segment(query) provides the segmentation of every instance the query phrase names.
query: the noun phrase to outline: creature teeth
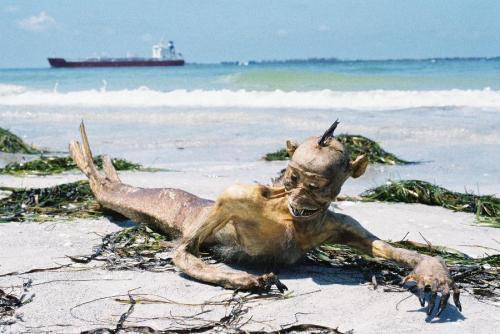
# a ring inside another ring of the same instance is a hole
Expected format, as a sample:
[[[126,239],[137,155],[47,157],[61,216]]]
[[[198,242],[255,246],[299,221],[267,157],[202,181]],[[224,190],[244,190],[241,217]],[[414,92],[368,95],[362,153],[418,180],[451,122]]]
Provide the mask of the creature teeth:
[[[300,215],[303,216],[304,215],[304,211],[306,210],[303,209],[301,210],[300,211]]]

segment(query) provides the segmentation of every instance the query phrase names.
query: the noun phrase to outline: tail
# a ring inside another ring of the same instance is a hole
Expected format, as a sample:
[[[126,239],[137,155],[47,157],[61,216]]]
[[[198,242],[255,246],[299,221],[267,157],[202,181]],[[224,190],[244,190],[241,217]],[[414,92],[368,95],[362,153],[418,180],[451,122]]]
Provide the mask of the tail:
[[[103,159],[104,176],[98,171],[97,167],[94,163],[83,120],[80,125],[80,132],[82,140],[82,144],[77,141],[72,141],[69,146],[70,156],[82,172],[89,178],[92,188],[95,187],[94,191],[110,183],[121,183],[121,182],[109,156],[104,156]]]

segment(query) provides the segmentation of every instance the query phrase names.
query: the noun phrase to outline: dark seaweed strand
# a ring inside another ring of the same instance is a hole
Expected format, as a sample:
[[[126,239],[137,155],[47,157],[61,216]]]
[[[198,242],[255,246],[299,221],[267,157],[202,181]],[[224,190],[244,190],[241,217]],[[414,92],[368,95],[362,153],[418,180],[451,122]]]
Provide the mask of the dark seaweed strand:
[[[89,255],[77,256],[70,257],[71,260],[77,263],[87,263],[96,260],[105,262],[104,268],[111,270],[131,270],[135,269],[157,271],[173,270],[173,264],[170,256],[155,256],[169,249],[170,245],[167,237],[154,232],[147,227],[139,225],[131,228],[127,228],[107,235],[103,237],[101,245],[95,247],[93,253]]]
[[[70,157],[44,156],[40,156],[38,159],[25,162],[15,162],[8,164],[3,168],[0,169],[0,173],[15,175],[23,175],[27,174],[42,175],[47,175],[60,173],[77,169],[76,165]],[[135,170],[139,171],[144,170],[149,170],[138,164],[122,159],[113,158],[112,162],[116,169],[123,172],[124,170],[131,171]],[[94,158],[94,163],[100,168],[102,168],[102,156],[98,156]]]
[[[393,165],[402,165],[415,163],[398,158],[397,156],[384,150],[377,142],[360,135],[353,135],[341,134],[335,138],[342,143],[346,148],[349,151],[351,160],[353,160],[360,155],[364,154],[367,156],[370,163],[377,163]]]
[[[87,180],[78,182],[63,184],[52,187],[44,188],[22,189],[12,189],[12,193],[7,197],[0,200],[0,222],[20,221],[43,221],[52,219],[56,217],[63,218],[87,218],[100,216],[104,213],[99,210],[99,206],[95,200]]]
[[[285,149],[281,149],[275,152],[268,153],[264,156],[264,160],[269,161],[274,161],[285,160],[289,159],[288,151]]]
[[[475,213],[478,222],[496,227],[500,227],[500,199],[490,195],[477,195],[469,193],[457,193],[422,180],[402,180],[400,181],[392,181],[378,187],[368,190],[361,194],[361,197],[371,200],[390,202],[417,203],[444,207],[455,211]]]
[[[42,153],[42,151],[38,149],[33,146],[27,144],[19,137],[14,134],[8,130],[0,128],[0,151],[7,153],[18,153],[31,154]]]

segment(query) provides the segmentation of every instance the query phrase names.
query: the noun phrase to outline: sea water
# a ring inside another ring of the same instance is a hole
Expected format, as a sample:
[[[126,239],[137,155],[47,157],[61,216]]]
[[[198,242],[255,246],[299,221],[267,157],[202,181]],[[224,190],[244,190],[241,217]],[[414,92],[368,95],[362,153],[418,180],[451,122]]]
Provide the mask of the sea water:
[[[58,151],[67,150],[68,141],[78,138],[78,123],[84,119],[95,152],[122,157],[150,166],[181,170],[223,170],[260,168],[267,165],[271,177],[282,165],[267,164],[259,159],[266,153],[283,147],[287,139],[303,140],[309,136],[319,136],[337,117],[341,122],[337,133],[361,134],[377,141],[387,150],[405,159],[422,163],[408,166],[373,166],[354,192],[394,179],[423,179],[455,190],[494,194],[500,194],[500,59],[479,59],[444,59],[365,61],[317,61],[238,64],[188,64],[183,67],[147,68],[57,69],[46,68],[26,69],[0,69],[0,127],[8,128],[31,143]]]

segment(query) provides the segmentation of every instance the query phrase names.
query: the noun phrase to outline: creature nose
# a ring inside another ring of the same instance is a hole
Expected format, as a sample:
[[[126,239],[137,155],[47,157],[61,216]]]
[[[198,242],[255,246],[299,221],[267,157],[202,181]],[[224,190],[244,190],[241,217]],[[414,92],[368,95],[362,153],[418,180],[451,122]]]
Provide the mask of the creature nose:
[[[303,196],[304,195],[304,191],[299,188],[297,188],[293,190],[290,194],[292,197],[296,199]]]
[[[294,190],[290,195],[290,199],[293,204],[297,204],[300,202],[308,199],[307,196],[306,192],[303,190]]]

